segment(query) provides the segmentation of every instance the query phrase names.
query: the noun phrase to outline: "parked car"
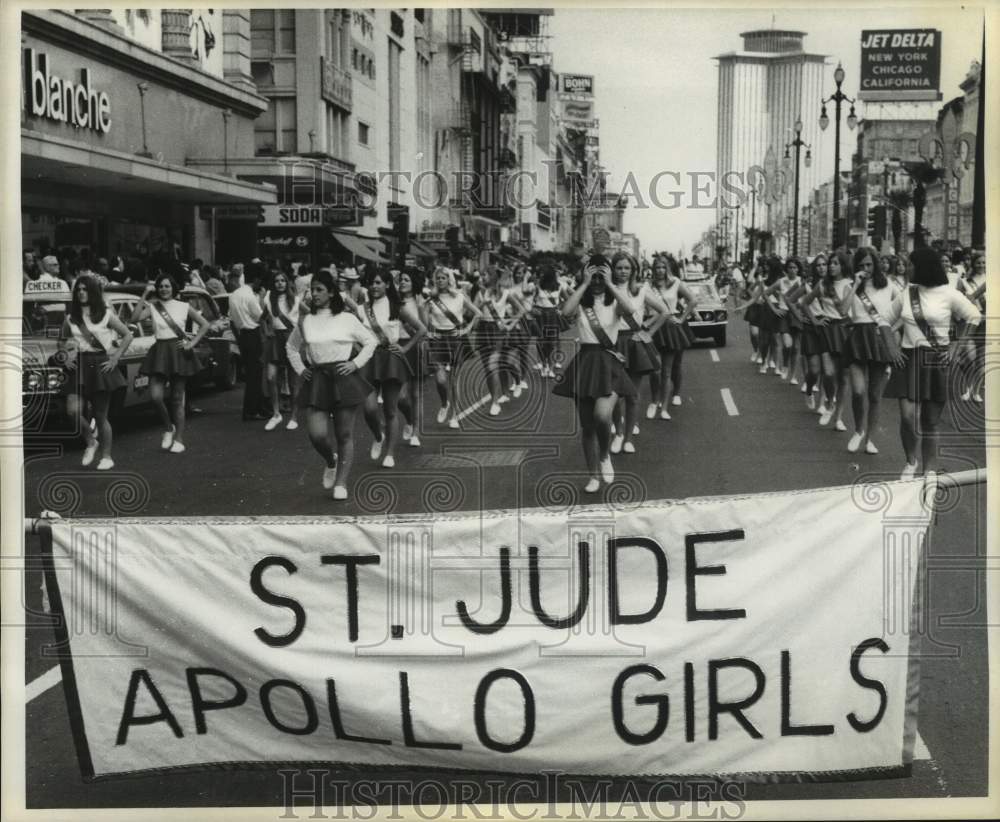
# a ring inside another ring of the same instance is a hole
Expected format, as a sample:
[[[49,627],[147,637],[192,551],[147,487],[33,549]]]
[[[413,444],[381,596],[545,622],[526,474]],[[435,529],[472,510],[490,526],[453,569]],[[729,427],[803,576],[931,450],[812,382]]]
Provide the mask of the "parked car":
[[[696,315],[689,320],[689,326],[697,338],[712,338],[718,347],[725,347],[728,321],[728,312],[723,303],[714,284],[709,280],[699,282],[687,282],[686,286],[693,294],[697,300]]]
[[[46,420],[66,412],[60,396],[64,371],[54,362],[59,334],[71,300],[69,288],[34,288],[28,283],[22,305],[22,408],[25,412],[25,430],[40,429]],[[138,373],[143,360],[155,340],[152,321],[148,316],[137,324],[129,324],[129,319],[146,286],[139,284],[106,287],[104,294],[107,304],[133,332],[133,340],[118,366],[126,380],[126,385],[113,396],[111,410],[116,415],[134,407],[147,405],[150,401],[148,376]],[[182,290],[180,298],[192,304],[212,325],[196,350],[206,367],[189,381],[195,386],[211,383],[220,388],[229,389],[235,385],[239,374],[239,350],[227,316],[221,313],[215,299],[203,289],[189,286]]]

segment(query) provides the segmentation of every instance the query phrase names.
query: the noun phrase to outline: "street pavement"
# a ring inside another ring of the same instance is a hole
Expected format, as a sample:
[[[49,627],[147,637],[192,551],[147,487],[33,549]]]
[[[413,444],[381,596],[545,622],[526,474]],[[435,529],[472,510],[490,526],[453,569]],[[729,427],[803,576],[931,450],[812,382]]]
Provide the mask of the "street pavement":
[[[504,406],[501,417],[488,417],[485,384],[477,366],[463,372],[459,406],[464,412],[460,432],[435,423],[438,402],[431,379],[425,382],[421,448],[399,447],[395,470],[382,469],[367,456],[372,437],[358,414],[356,459],[349,501],[334,502],[320,484],[322,467],[303,430],[264,432],[262,422],[240,422],[241,390],[199,393],[194,400],[205,412],[190,420],[186,454],[174,455],[159,451],[160,430],[152,414],[139,414],[116,426],[115,469],[106,476],[79,467],[80,445],[56,438],[35,438],[25,446],[25,516],[47,509],[66,516],[351,515],[539,507],[558,509],[605,500],[628,505],[645,500],[765,492],[852,484],[860,478],[896,479],[904,461],[898,437],[898,414],[894,401],[885,401],[879,427],[872,438],[882,451],[874,456],[846,452],[847,434],[819,428],[798,390],[772,375],[761,376],[750,362],[745,323],[733,320],[727,348],[701,343],[686,353],[681,407],[671,407],[672,421],[644,418],[648,386],[643,386],[636,454],[615,456],[616,482],[595,495],[583,495],[586,477],[572,401],[551,394],[552,382],[531,371],[529,392]],[[918,757],[911,778],[845,783],[747,785],[746,799],[785,799],[977,796],[986,791],[988,706],[987,699],[985,485],[954,489],[935,523],[928,565],[927,631],[922,646]],[[83,784],[76,764],[61,686],[45,647],[53,638],[42,608],[38,571],[26,573],[26,680],[31,687],[27,709],[27,794],[29,807],[200,805],[266,805],[282,803],[282,780],[269,770],[160,775]],[[985,465],[982,405],[956,404],[947,412],[941,441],[942,467],[953,472]],[[37,541],[28,539],[27,565],[37,556]]]

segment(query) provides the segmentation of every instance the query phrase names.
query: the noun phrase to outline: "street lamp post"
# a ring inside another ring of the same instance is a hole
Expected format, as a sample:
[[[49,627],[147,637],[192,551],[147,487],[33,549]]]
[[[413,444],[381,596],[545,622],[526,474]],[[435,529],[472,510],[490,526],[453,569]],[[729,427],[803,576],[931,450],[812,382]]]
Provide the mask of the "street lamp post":
[[[836,92],[828,98],[821,100],[822,108],[819,124],[822,130],[826,129],[829,123],[829,119],[826,112],[826,103],[835,102],[835,151],[834,184],[833,230],[832,234],[834,250],[839,247],[840,189],[839,169],[840,163],[840,135],[841,103],[845,101],[850,102],[851,106],[847,121],[848,127],[853,130],[858,122],[854,107],[855,100],[843,94],[840,88],[846,74],[839,62],[834,74],[834,78],[836,85]]]
[[[756,193],[756,185],[751,188],[751,209],[750,228],[748,244],[748,264],[752,265],[755,248],[755,215]]]
[[[789,143],[785,145],[785,160],[789,159],[789,152],[791,148],[795,148],[795,170],[794,199],[792,221],[793,233],[792,256],[798,256],[799,197],[800,150],[806,148],[804,163],[807,168],[811,166],[811,146],[800,139],[803,126],[800,118],[795,122],[795,139]]]

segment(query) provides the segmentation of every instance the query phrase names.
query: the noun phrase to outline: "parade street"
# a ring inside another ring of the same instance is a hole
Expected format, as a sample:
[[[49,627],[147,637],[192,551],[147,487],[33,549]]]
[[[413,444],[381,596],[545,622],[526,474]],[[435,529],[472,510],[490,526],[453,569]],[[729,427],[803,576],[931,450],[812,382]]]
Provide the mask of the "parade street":
[[[902,462],[895,402],[885,401],[879,429],[871,436],[879,455],[849,454],[846,449],[848,434],[820,428],[798,389],[750,364],[745,323],[734,317],[729,326],[729,346],[716,348],[703,341],[686,353],[681,407],[671,406],[672,421],[644,418],[649,386],[643,385],[636,453],[614,456],[615,481],[595,494],[583,494],[586,478],[572,402],[552,394],[552,381],[531,370],[529,391],[504,406],[500,417],[487,416],[486,390],[471,365],[461,383],[461,430],[436,424],[437,400],[431,380],[424,381],[422,447],[400,446],[392,471],[369,460],[371,436],[359,414],[356,426],[356,459],[348,501],[334,501],[320,485],[322,466],[302,430],[264,432],[262,422],[240,422],[241,385],[229,392],[204,391],[191,398],[204,412],[191,418],[186,453],[179,455],[159,451],[160,431],[152,414],[140,413],[115,426],[115,470],[100,474],[79,467],[80,446],[54,438],[25,443],[25,516],[32,517],[47,509],[65,516],[234,517],[295,515],[374,516],[467,510],[544,508],[568,512],[574,505],[602,503],[623,509],[649,500],[764,493],[898,479]],[[815,784],[747,785],[746,799],[928,797],[970,795],[984,788],[987,768],[986,491],[984,485],[943,490],[930,540],[916,760],[910,779]],[[28,537],[27,627],[27,806],[281,805],[282,782],[275,771],[233,771],[117,779],[86,785],[80,778],[57,664],[53,660],[37,570],[38,539]],[[985,465],[982,404],[952,402],[941,436],[942,469],[957,472]]]

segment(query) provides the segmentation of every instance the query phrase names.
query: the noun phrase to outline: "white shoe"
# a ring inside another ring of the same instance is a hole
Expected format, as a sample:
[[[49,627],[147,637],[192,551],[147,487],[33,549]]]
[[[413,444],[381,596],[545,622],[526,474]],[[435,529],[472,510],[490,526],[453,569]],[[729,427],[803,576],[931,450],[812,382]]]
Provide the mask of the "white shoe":
[[[335,500],[346,500],[348,496],[347,487],[340,485],[334,487],[332,497]]]
[[[632,433],[633,436],[637,436],[640,432],[639,426],[636,424],[633,426]]]
[[[622,435],[616,435],[612,440],[610,447],[611,454],[620,454],[623,446],[624,438]]]
[[[408,424],[403,427],[402,436],[403,440],[408,441],[413,437],[414,433],[413,426]]]
[[[324,489],[329,490],[333,488],[335,482],[336,472],[336,461],[334,467],[328,467],[324,469],[322,483]]]
[[[978,392],[976,392],[973,396],[973,400],[977,403],[983,404],[984,400],[982,394]]]
[[[815,410],[816,406],[816,402],[814,393],[810,392],[806,396],[806,405],[809,410]]]
[[[585,493],[594,493],[598,491],[600,487],[600,481],[596,478],[591,478],[584,488]]]
[[[412,447],[420,447],[421,443],[420,439],[418,435],[414,434],[409,441],[409,445]]]
[[[845,432],[848,430],[846,424],[841,420],[837,420],[835,424],[835,429],[839,432]]]
[[[267,431],[271,431],[275,429],[279,425],[280,425],[283,419],[280,414],[276,414],[269,419],[265,425],[264,430]]]
[[[99,444],[96,439],[93,443],[86,446],[82,456],[81,465],[85,467],[89,466],[93,463]]]
[[[104,471],[112,469],[115,465],[113,460],[109,456],[101,459],[95,469],[99,471]]]
[[[671,405],[676,406],[682,406],[682,399],[680,395],[674,395],[671,400]]]
[[[382,462],[382,467],[387,469],[391,469],[395,467],[395,461],[393,456],[389,455],[390,456],[386,456]]]
[[[854,453],[858,451],[865,434],[861,432],[855,432],[851,437],[848,443],[847,448],[848,452]]]
[[[800,388],[801,393],[809,393],[807,384],[804,380],[802,383],[801,390]]]
[[[610,456],[600,461],[600,470],[601,476],[605,483],[609,484],[614,481],[614,471],[610,457]]]
[[[961,396],[961,400],[968,403],[971,399],[971,390],[966,390]]]
[[[501,413],[501,408],[498,402],[493,402],[490,407],[489,412],[489,416],[497,416]]]
[[[440,408],[438,412],[436,417],[438,424],[444,424],[447,420],[450,408],[449,403]]]
[[[377,398],[377,403],[380,404],[380,405],[384,403],[383,397],[380,391]]]
[[[519,388],[525,391],[529,389],[529,385],[526,381],[522,379],[518,384]]]
[[[630,453],[631,454],[636,452],[636,449],[633,443],[629,441],[624,443],[622,450],[626,453]]]
[[[646,419],[655,419],[657,412],[657,407],[658,407],[656,403],[651,403],[647,406],[646,413]]]
[[[381,454],[385,437],[381,439],[373,441],[370,450],[370,457],[373,461],[378,460]]]
[[[615,424],[611,422],[610,428],[610,432],[612,436],[618,435],[617,434],[617,428]]]
[[[182,443],[175,440],[171,445],[169,451],[170,453],[179,454],[186,452],[186,446]]]
[[[457,416],[453,416],[448,423],[448,427],[452,429],[459,429],[460,425]]]
[[[831,409],[824,406],[821,409],[819,421],[819,426],[826,426],[830,421],[834,413],[834,409]]]
[[[286,425],[286,430],[295,430],[299,427],[296,419],[293,417],[291,417]]]
[[[874,455],[878,454],[879,452],[878,448],[870,441],[866,445],[865,450],[867,454]]]
[[[510,402],[510,398],[507,394],[503,394],[498,398],[497,403],[502,405],[503,404]]]
[[[753,363],[758,361],[758,355],[756,352],[752,352],[750,356],[750,362]]]
[[[909,480],[914,478],[918,465],[917,463],[907,463],[900,475],[900,480]]]
[[[762,366],[758,369],[758,373],[763,375],[767,374],[768,370],[768,366],[766,365],[760,365]]]
[[[514,399],[520,398],[522,391],[522,387],[520,382],[512,387],[511,392]]]
[[[827,405],[823,401],[815,407],[816,412],[821,415],[828,413],[832,415],[833,409],[828,409]]]
[[[171,429],[163,434],[161,438],[161,450],[169,450],[173,442],[175,427],[171,425]]]
[[[544,366],[543,364],[539,363],[535,363],[531,366],[533,370],[539,371],[543,371],[545,367]]]
[[[798,380],[796,378],[792,377],[789,381],[790,385],[794,386],[799,384]],[[803,391],[804,389],[804,383],[803,385]]]
[[[660,411],[660,418],[664,420],[671,420],[671,416],[667,408],[663,407]]]

